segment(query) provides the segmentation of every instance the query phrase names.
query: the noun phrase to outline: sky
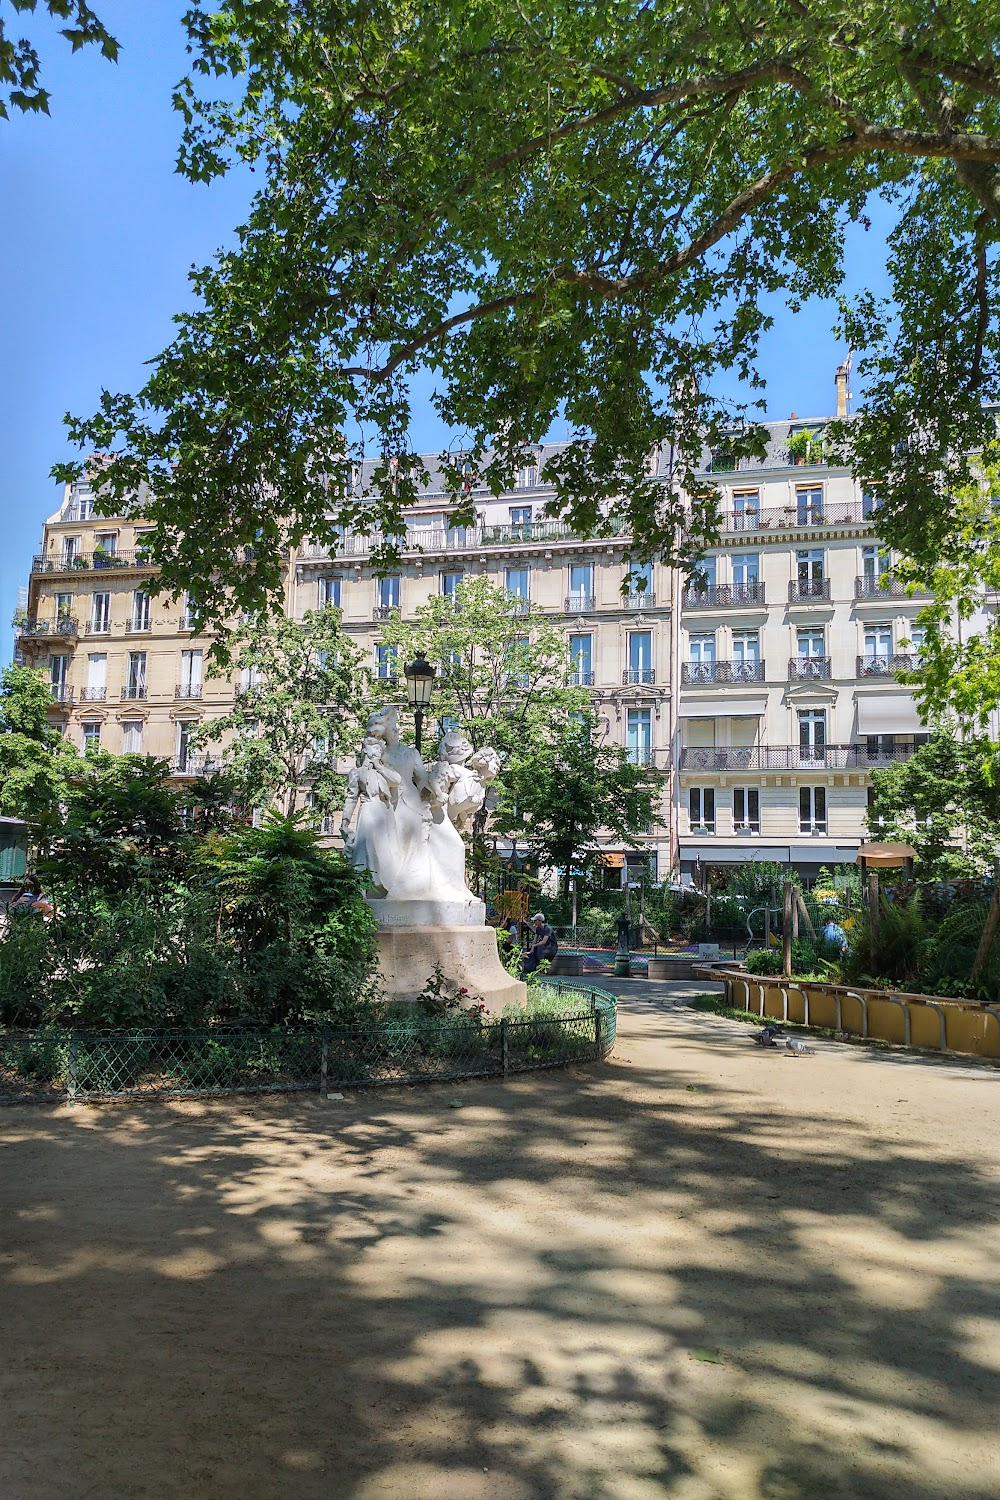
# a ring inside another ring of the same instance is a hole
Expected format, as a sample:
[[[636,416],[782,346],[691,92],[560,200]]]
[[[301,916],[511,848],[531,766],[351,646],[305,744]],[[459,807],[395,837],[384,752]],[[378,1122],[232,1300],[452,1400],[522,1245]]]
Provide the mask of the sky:
[[[171,91],[188,66],[179,19],[187,0],[102,0],[95,8],[122,45],[120,61],[111,66],[88,47],[76,55],[41,18],[23,18],[22,26],[40,46],[51,114],[0,120],[0,194],[5,224],[0,240],[0,473],[0,667],[10,660],[13,641],[9,623],[40,540],[43,521],[59,504],[60,492],[47,475],[53,463],[80,456],[66,441],[63,414],[89,415],[97,409],[102,389],[133,392],[144,380],[143,366],[170,340],[172,315],[193,303],[186,276],[232,240],[249,202],[255,180],[246,172],[208,186],[188,184],[173,170],[181,123],[171,107]],[[768,416],[820,416],[833,408],[835,369],[847,353],[832,334],[836,309],[814,301],[794,316],[782,309],[763,349]],[[883,249],[879,235],[851,235],[851,283],[880,282]],[[426,405],[416,415],[412,437],[416,448],[438,451],[449,437]]]

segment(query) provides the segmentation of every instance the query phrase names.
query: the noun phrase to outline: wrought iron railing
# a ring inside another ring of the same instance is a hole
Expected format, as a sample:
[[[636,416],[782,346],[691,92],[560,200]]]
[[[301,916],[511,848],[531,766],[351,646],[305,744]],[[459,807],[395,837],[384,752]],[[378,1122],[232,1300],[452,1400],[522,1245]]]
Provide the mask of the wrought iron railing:
[[[829,600],[831,588],[829,579],[797,578],[789,583],[789,602],[817,600]]]
[[[175,689],[175,698],[186,700],[201,700],[203,692],[203,684],[199,683],[184,684],[177,685]]]
[[[876,575],[864,575],[855,577],[855,598],[861,600],[900,599],[910,597],[929,597],[929,591],[921,586],[908,585],[888,572]]]
[[[106,686],[88,686],[80,689],[80,702],[102,702],[106,700],[107,694],[107,690]]]
[[[579,1000],[579,1006],[564,1015],[480,1019],[468,1014],[452,1019],[431,1018],[414,1006],[411,1014],[372,1023],[297,1029],[226,1027],[197,1030],[74,1031],[0,1032],[0,1104],[198,1095],[311,1091],[322,1093],[352,1085],[367,1087],[509,1074],[603,1060],[613,1049],[616,1037],[615,997],[595,987],[546,981],[564,995]]]
[[[914,670],[917,664],[917,658],[914,654],[902,653],[885,655],[861,655],[857,657],[856,673],[858,677],[872,676],[877,677],[893,677],[897,672]]]
[[[630,610],[640,610],[654,607],[656,603],[656,597],[652,591],[627,594],[624,598],[624,607]]]
[[[763,582],[752,581],[747,583],[727,585],[708,585],[703,588],[690,587],[684,592],[683,603],[685,608],[705,608],[765,605],[765,586]]]
[[[88,552],[68,556],[63,554],[37,555],[32,560],[32,573],[59,573],[92,570],[124,570],[140,568],[153,568],[157,566],[143,549],[112,552]]]
[[[577,593],[566,596],[565,605],[565,613],[589,612],[595,608],[595,598],[594,594]]]
[[[766,667],[763,661],[718,661],[714,662],[682,662],[682,684],[686,686],[727,683],[751,683],[764,682],[766,678]]]
[[[65,684],[52,682],[49,686],[52,698],[56,702],[65,705],[71,705],[74,700],[74,689]]]
[[[594,686],[594,675],[593,671],[584,671],[580,670],[570,672],[567,677],[567,684],[570,686]]]
[[[789,659],[788,666],[788,674],[789,680],[796,681],[829,680],[831,676],[831,658],[824,656],[797,656]]]
[[[147,686],[144,680],[141,682],[127,683],[122,687],[121,697],[123,701],[135,701],[147,699]]]
[[[655,683],[655,670],[651,667],[625,668],[622,679],[624,685],[651,685]]]
[[[80,633],[77,618],[61,616],[53,620],[30,620],[22,622],[15,627],[16,636],[24,639],[43,638],[74,638]]]
[[[710,772],[845,769],[863,769],[883,766],[910,759],[916,747],[915,741],[871,748],[864,744],[827,744],[823,746],[767,745],[716,747],[685,747],[680,751],[679,770]]]

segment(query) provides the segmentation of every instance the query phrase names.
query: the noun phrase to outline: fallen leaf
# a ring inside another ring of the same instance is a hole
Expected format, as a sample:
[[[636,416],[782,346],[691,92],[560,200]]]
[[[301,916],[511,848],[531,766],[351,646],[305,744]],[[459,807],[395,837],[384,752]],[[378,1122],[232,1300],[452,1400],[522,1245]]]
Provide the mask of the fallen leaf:
[[[718,1364],[723,1362],[720,1352],[715,1349],[701,1347],[690,1350],[691,1357],[703,1362]]]

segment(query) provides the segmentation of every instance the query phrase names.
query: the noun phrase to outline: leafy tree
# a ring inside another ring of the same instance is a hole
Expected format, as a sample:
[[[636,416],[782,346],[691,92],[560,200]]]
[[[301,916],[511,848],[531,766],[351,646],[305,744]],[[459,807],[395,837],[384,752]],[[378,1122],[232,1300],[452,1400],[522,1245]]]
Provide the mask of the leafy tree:
[[[34,43],[28,38],[16,38],[9,33],[10,19],[0,13],[0,119],[9,119],[9,106],[24,112],[49,113],[50,94],[40,85],[40,59]],[[60,28],[60,33],[70,44],[74,53],[87,45],[97,45],[106,60],[116,62],[120,46],[85,0],[14,0],[3,0],[4,9],[8,3],[18,15],[18,30],[24,23],[21,18],[27,13],[46,12],[55,21],[69,23]]]
[[[0,677],[0,814],[22,818],[34,824],[39,832],[59,815],[59,804],[66,792],[67,778],[83,763],[76,751],[50,723],[47,712],[52,706],[51,690],[41,674],[29,668],[10,666]]]
[[[1000,761],[997,746],[985,737],[957,738],[950,730],[941,729],[908,760],[872,773],[873,801],[868,813],[868,824],[873,836],[906,842],[914,847],[922,876],[929,879],[981,874],[991,870],[1000,848]]]
[[[435,0],[223,0],[187,13],[194,68],[176,94],[185,124],[181,169],[199,181],[249,162],[263,181],[237,245],[191,277],[202,305],[185,316],[137,397],[104,394],[96,416],[69,424],[78,442],[120,455],[102,474],[102,507],[138,505],[157,524],[151,547],[168,587],[195,589],[210,617],[281,591],[281,546],[311,535],[330,542],[339,523],[379,536],[384,555],[396,545],[417,474],[407,444],[410,375],[422,365],[434,371],[437,412],[467,438],[445,466],[457,521],[473,521],[475,498],[463,466],[496,491],[559,418],[571,438],[544,466],[556,489],[552,510],[589,532],[624,519],[642,552],[691,567],[714,533],[715,493],[699,477],[706,442],[735,457],[762,455],[759,349],[777,296],[794,312],[808,295],[835,296],[844,284],[845,228],[865,224],[874,195],[890,223],[887,302],[866,294],[843,312],[866,392],[858,418],[829,437],[881,491],[881,529],[888,543],[929,563],[957,524],[951,497],[971,476],[969,453],[996,454],[997,435],[985,403],[1000,395],[997,293],[1000,232],[1000,18],[988,0],[944,0],[929,10],[908,0],[781,0],[769,7],[740,0],[668,8],[645,0],[550,0],[541,8],[478,0],[455,6]],[[731,404],[712,394],[717,372],[735,371],[751,398]],[[373,453],[379,464],[367,494],[355,484],[352,466]],[[672,484],[651,476],[648,455],[657,446]],[[240,552],[260,536],[259,564],[248,571]]]
[[[526,748],[504,775],[502,795],[494,817],[497,829],[516,838],[541,864],[562,869],[564,894],[569,891],[572,870],[598,867],[604,859],[594,844],[602,831],[634,848],[640,847],[636,837],[656,818],[657,788],[647,769],[632,763],[624,747],[596,743],[589,714],[582,723],[570,722],[553,738],[537,741]]]
[[[397,612],[382,628],[382,641],[395,649],[401,665],[420,649],[437,668],[434,692],[435,712],[442,727],[457,725],[465,730],[476,749],[489,744],[502,756],[501,784],[518,779],[518,766],[542,744],[557,741],[570,715],[588,711],[592,697],[587,688],[568,681],[571,664],[565,638],[538,606],[516,597],[481,576],[464,579],[452,597],[435,596],[416,610],[413,622],[402,622]],[[475,816],[471,835],[473,868],[477,876],[488,863],[485,835],[490,810],[488,804]]]
[[[331,605],[295,621],[281,615],[254,624],[234,660],[245,679],[230,713],[205,723],[196,737],[199,743],[218,743],[226,736],[232,736],[223,752],[229,774],[249,806],[266,806],[278,800],[287,814],[296,812],[304,787],[310,788],[316,810],[322,813],[337,805],[344,779],[336,773],[336,748],[348,741],[365,703],[369,682],[359,647],[342,631],[340,611]]]

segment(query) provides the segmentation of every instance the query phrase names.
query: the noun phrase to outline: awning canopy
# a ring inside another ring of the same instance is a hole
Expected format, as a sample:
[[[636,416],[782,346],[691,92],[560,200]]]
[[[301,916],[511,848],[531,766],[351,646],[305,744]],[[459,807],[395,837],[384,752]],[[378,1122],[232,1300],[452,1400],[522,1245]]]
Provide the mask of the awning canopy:
[[[765,697],[741,699],[734,696],[716,698],[681,697],[678,716],[687,718],[748,717],[760,717],[765,713],[767,702]]]
[[[863,735],[889,733],[910,734],[919,732],[924,729],[912,697],[908,694],[882,694],[875,696],[857,696],[858,732]]]
[[[857,863],[874,868],[902,868],[908,860],[916,859],[916,851],[906,843],[888,842],[890,843],[865,843],[860,846],[857,853]]]

